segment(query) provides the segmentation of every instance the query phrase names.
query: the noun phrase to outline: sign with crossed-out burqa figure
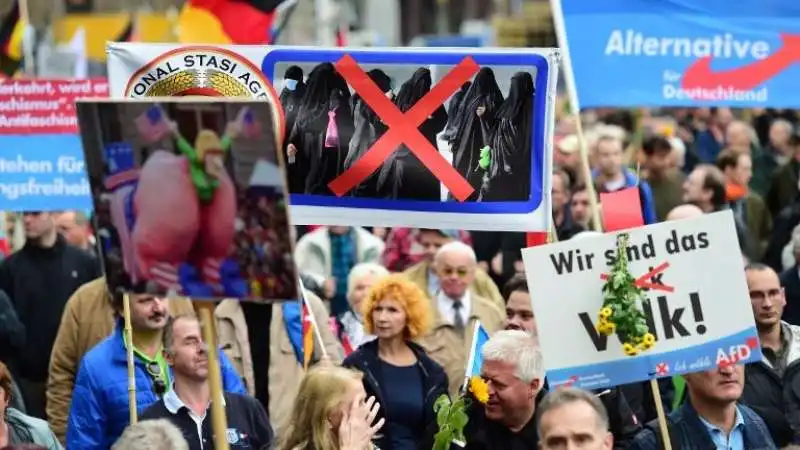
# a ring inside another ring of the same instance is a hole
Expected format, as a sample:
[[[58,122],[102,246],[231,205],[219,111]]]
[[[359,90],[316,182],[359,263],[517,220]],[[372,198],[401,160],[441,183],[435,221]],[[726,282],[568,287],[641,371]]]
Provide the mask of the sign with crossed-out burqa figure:
[[[279,91],[286,124],[282,147],[287,163],[292,223],[297,224],[392,226],[508,231],[546,231],[550,224],[550,198],[551,148],[555,93],[559,56],[557,49],[340,49],[246,46],[183,46],[179,45],[117,43],[109,45],[109,72],[112,97],[140,97],[187,95],[264,97],[270,84]]]

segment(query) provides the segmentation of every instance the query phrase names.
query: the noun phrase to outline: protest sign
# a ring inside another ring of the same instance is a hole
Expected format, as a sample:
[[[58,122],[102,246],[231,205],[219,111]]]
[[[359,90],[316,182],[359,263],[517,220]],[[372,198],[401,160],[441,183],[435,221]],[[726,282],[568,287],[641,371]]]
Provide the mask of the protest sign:
[[[647,288],[643,309],[650,332],[657,338],[654,348],[634,357],[624,355],[618,336],[607,337],[597,332],[597,312],[602,304],[603,275],[608,273],[616,255],[616,236],[611,233],[595,237],[524,249],[522,253],[529,285],[535,287],[532,302],[548,378],[552,385],[570,384],[584,388],[595,389],[661,377],[713,369],[721,364],[733,362],[747,363],[761,360],[761,354],[731,211],[724,211],[688,220],[668,222],[630,230],[627,252],[630,270],[641,287]]]
[[[722,0],[690,1],[610,0],[599,2],[587,2],[583,0],[551,0],[560,43],[570,60],[581,107],[699,106],[760,107],[800,108],[800,93],[794,88],[800,69],[796,63],[800,58],[800,23],[796,20],[799,6],[790,0],[775,0],[766,9],[762,0],[741,0],[733,8]]]
[[[113,97],[145,97],[175,95],[243,96],[266,98],[270,85],[279,86],[287,123],[283,150],[287,155],[293,224],[308,224],[456,228],[480,230],[547,231],[550,221],[551,140],[559,53],[554,49],[334,49],[249,46],[194,46],[109,43],[109,71]]]
[[[161,104],[150,101],[100,101],[78,102],[81,135],[84,139],[86,169],[92,184],[95,218],[107,281],[112,292],[137,292],[158,295],[182,295],[197,299],[237,298],[244,300],[276,300],[297,299],[297,275],[292,255],[292,242],[285,198],[285,175],[275,136],[273,105],[269,102],[232,99],[212,102],[200,100],[162,99]]]
[[[30,80],[0,79],[0,210],[11,211],[44,211],[74,209],[87,211],[91,206],[91,190],[85,175],[81,140],[79,135],[74,100],[81,97],[107,97],[109,84],[104,80],[83,80],[79,81],[38,79]]]

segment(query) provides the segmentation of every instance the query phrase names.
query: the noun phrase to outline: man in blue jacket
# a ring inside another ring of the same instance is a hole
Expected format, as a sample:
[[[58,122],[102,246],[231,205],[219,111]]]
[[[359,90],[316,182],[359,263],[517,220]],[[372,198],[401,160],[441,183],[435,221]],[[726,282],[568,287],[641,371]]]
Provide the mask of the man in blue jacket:
[[[129,423],[128,378],[126,351],[126,341],[123,330],[122,309],[122,295],[114,295],[114,308],[118,316],[117,326],[112,334],[89,351],[81,361],[75,384],[67,426],[66,447],[85,450],[101,449],[106,450],[115,442]],[[171,373],[162,353],[162,332],[169,319],[168,299],[147,294],[131,294],[130,303],[133,340],[137,411],[141,412],[159,400],[170,387]],[[223,388],[227,392],[247,394],[240,378],[228,359],[219,351]]]

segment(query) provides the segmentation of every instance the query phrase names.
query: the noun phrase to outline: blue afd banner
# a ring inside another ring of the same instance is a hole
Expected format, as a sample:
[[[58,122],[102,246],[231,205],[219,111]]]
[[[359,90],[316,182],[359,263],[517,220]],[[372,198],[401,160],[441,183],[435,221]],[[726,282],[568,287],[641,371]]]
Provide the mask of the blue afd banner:
[[[789,0],[742,0],[732,3],[721,0],[607,0],[589,3],[584,0],[552,0],[563,48],[565,35],[581,107],[684,106],[773,107],[800,108],[800,93],[796,81],[800,74],[800,2]]]

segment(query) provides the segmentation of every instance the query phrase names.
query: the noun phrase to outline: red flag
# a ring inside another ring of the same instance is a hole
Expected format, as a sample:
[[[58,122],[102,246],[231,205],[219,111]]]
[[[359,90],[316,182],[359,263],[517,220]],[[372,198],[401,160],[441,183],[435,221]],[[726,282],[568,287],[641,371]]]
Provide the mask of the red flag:
[[[307,370],[310,364],[314,350],[314,331],[313,327],[314,325],[309,308],[305,300],[302,300],[302,322],[303,344],[303,365],[305,370]]]

